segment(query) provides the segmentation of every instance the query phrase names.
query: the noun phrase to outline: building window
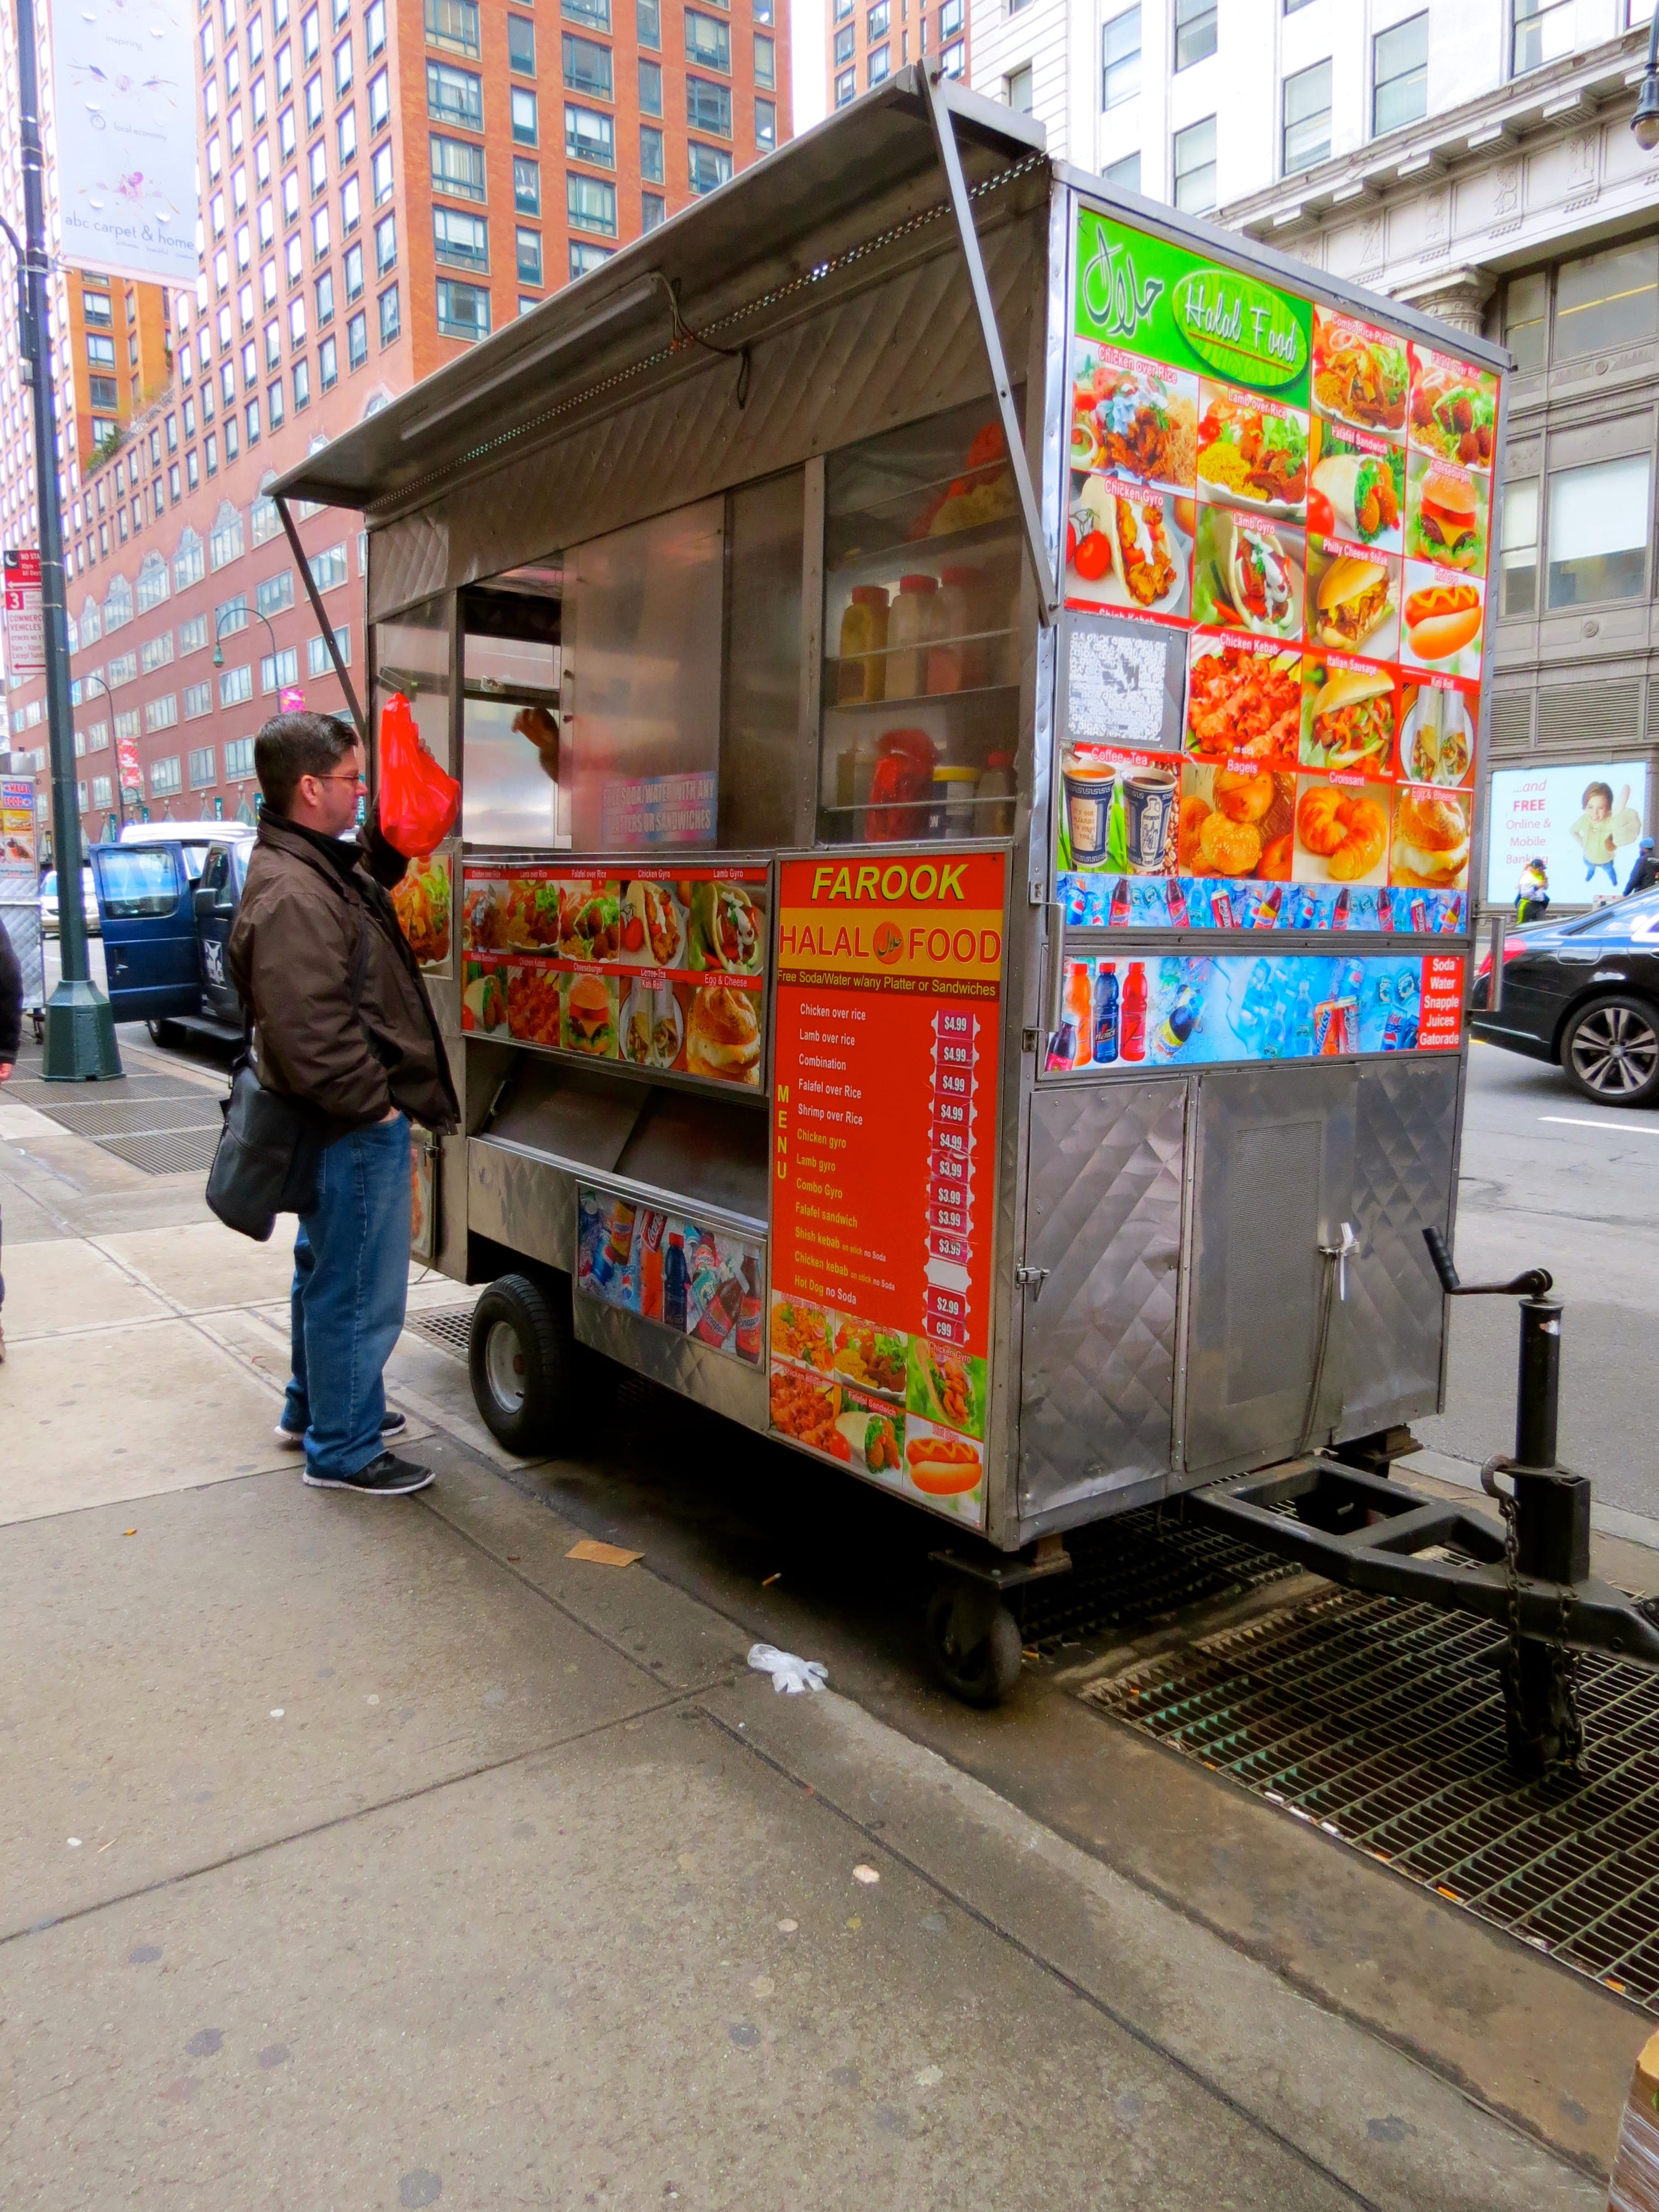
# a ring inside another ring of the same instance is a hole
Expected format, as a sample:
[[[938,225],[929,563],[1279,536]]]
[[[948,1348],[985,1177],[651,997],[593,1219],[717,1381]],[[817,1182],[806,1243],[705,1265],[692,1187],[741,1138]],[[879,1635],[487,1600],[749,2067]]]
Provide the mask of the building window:
[[[188,766],[191,787],[194,790],[211,787],[216,781],[216,751],[212,745],[192,750],[188,754]]]
[[[251,665],[244,665],[239,667],[224,669],[221,673],[218,681],[219,704],[222,708],[246,702],[252,696],[252,677]]]
[[[333,662],[329,653],[326,639],[320,634],[307,640],[307,665],[309,676],[314,678],[326,676],[333,671]],[[348,666],[351,664],[350,632],[349,625],[334,629],[333,637],[342,664]]]
[[[177,724],[179,718],[177,694],[167,694],[148,702],[144,710],[146,731],[152,733]]]
[[[213,568],[216,571],[242,556],[245,548],[244,526],[240,511],[226,501],[218,510],[210,538],[209,553]]]
[[[562,0],[562,12],[564,17],[608,34],[611,29],[611,0]]]
[[[1426,73],[1429,16],[1426,10],[1376,35],[1373,41],[1373,133],[1379,136],[1422,118],[1426,113]]]
[[[856,71],[849,69],[836,76],[835,96],[836,105],[838,108],[849,103],[856,95]]]
[[[514,209],[520,214],[539,215],[541,211],[541,200],[538,165],[534,161],[515,156],[513,165]]]
[[[386,0],[372,0],[364,17],[366,54],[371,61],[384,50],[386,41]]]
[[[1284,84],[1283,167],[1286,174],[1306,169],[1328,158],[1330,151],[1332,64],[1328,58],[1285,78]]]
[[[1549,480],[1547,604],[1553,611],[1599,601],[1635,599],[1644,592],[1650,522],[1650,461],[1645,454],[1551,473]]]
[[[353,371],[361,368],[367,362],[368,351],[366,312],[361,310],[349,319],[347,328],[349,368]]]
[[[663,112],[663,79],[662,68],[660,64],[641,58],[638,64],[641,111],[642,114],[660,117]]]
[[[567,214],[571,227],[610,236],[617,235],[617,208],[616,188],[611,183],[577,174],[567,176]]]
[[[661,131],[648,125],[642,125],[641,129],[641,173],[644,182],[660,183],[665,181],[664,151],[664,135]]]
[[[279,378],[268,386],[266,394],[268,419],[272,431],[280,428],[285,419],[283,385]]]
[[[1141,10],[1138,4],[1109,20],[1103,28],[1103,75],[1102,108],[1107,110],[1138,94],[1140,88],[1141,40]]]
[[[346,582],[348,574],[345,546],[343,542],[317,555],[311,562],[313,574],[319,592],[337,587]]]
[[[565,148],[567,158],[610,168],[615,166],[614,121],[608,114],[568,104],[565,107]],[[525,164],[533,171],[536,165]]]
[[[516,263],[518,278],[520,283],[539,285],[543,283],[542,245],[540,233],[520,227],[515,232]]]
[[[161,797],[177,794],[182,788],[181,765],[179,757],[170,757],[151,763],[149,770],[149,790],[152,797]]]
[[[515,86],[510,94],[510,112],[512,137],[516,143],[536,145],[538,142],[538,101],[536,93]]]
[[[878,4],[868,9],[866,20],[866,35],[867,43],[874,43],[887,36],[890,27],[890,0],[878,0]]]
[[[485,156],[483,146],[434,134],[428,136],[433,188],[452,196],[483,202],[486,196]]]
[[[379,208],[392,198],[393,186],[392,147],[388,142],[377,149],[372,159],[371,168],[374,204]]]
[[[1212,211],[1216,205],[1216,119],[1212,115],[1176,133],[1173,143],[1174,195],[1176,206],[1182,211],[1201,213]]]
[[[699,195],[712,191],[729,180],[732,173],[732,159],[729,152],[692,142],[689,146],[689,180],[690,191]]]
[[[1107,183],[1118,190],[1139,193],[1141,188],[1141,158],[1139,151],[1136,151],[1108,166],[1103,173]]]
[[[514,71],[534,76],[536,71],[534,22],[531,18],[509,14],[507,17],[507,38],[509,65]]]
[[[866,85],[872,87],[884,81],[890,73],[890,49],[886,44],[868,53],[866,63]]]
[[[354,175],[345,179],[340,188],[343,238],[350,236],[359,227],[361,220],[361,191],[358,179]]]
[[[849,23],[836,33],[834,43],[834,63],[838,67],[854,61],[856,49],[856,25]]]
[[[763,90],[775,89],[775,43],[770,36],[757,32],[753,38],[754,57],[754,80],[757,87]]]
[[[1013,112],[1029,113],[1032,112],[1033,102],[1032,67],[1029,64],[1007,75],[1004,80],[1004,101]]]
[[[337,345],[336,338],[331,335],[319,343],[318,357],[319,387],[325,392],[331,389],[337,380]]]
[[[685,15],[685,50],[688,61],[728,74],[731,69],[730,30],[726,24],[688,9]]]
[[[732,135],[732,99],[730,88],[689,74],[687,79],[687,118],[690,128],[730,138]]]
[[[348,37],[336,48],[333,58],[337,101],[348,93],[353,82],[353,53],[351,40]]]
[[[375,224],[374,234],[377,274],[383,276],[396,265],[397,257],[396,222],[395,212],[381,217]]]
[[[1511,74],[1517,76],[1572,53],[1574,40],[1574,0],[1513,0]]]
[[[428,112],[432,119],[481,132],[483,129],[482,78],[477,75],[435,62],[428,62],[426,68]]]
[[[443,206],[434,206],[433,215],[434,256],[438,263],[486,273],[489,268],[487,220]]]
[[[568,250],[568,263],[570,277],[573,282],[597,270],[611,257],[613,249],[589,242],[571,240]]]
[[[371,79],[368,92],[368,117],[372,137],[389,122],[389,72],[383,69]]]
[[[314,292],[318,327],[323,329],[332,319],[335,308],[332,270],[329,269],[323,271],[315,281]]]
[[[1179,71],[1217,52],[1217,0],[1176,0],[1175,11],[1176,37],[1175,69]]]
[[[441,279],[436,285],[438,327],[441,336],[474,341],[488,335],[490,326],[489,290],[451,279]]]
[[[94,807],[100,809],[107,809],[112,803],[112,780],[107,776],[96,776],[92,779],[92,793]]]
[[[244,782],[252,779],[254,774],[254,738],[251,737],[227,742],[224,748],[224,772],[226,783]]]
[[[661,226],[665,219],[665,203],[662,195],[644,191],[641,196],[641,233],[647,234]]]
[[[755,125],[757,147],[763,152],[774,150],[776,145],[776,106],[774,101],[757,99],[755,105]]]
[[[425,33],[428,40],[475,57],[480,53],[480,9],[475,0],[425,0],[424,11]]]
[[[343,264],[346,302],[350,303],[362,295],[365,283],[363,252],[362,244],[355,244],[347,251]]]
[[[324,100],[321,73],[318,72],[308,80],[305,88],[305,109],[307,131],[312,131],[321,127],[324,113]]]
[[[568,89],[609,100],[613,97],[612,58],[610,48],[569,32],[562,33],[563,82]]]
[[[262,694],[269,694],[298,684],[298,654],[296,647],[289,647],[260,658],[259,686]]]
[[[1500,611],[1504,616],[1531,616],[1536,609],[1540,480],[1535,477],[1512,480],[1504,487],[1500,550],[1501,595]]]
[[[1605,352],[1651,340],[1659,331],[1659,240],[1650,239],[1560,264],[1556,279],[1554,356],[1559,361]]]
[[[1548,283],[1546,273],[1540,272],[1510,279],[1505,291],[1504,319],[1504,341],[1514,356],[1517,373],[1543,367],[1547,353]]]
[[[296,414],[304,410],[310,402],[310,374],[308,361],[301,360],[295,363],[291,372],[294,406]]]
[[[380,342],[383,348],[398,339],[400,331],[400,308],[398,287],[395,284],[379,296],[378,303]]]

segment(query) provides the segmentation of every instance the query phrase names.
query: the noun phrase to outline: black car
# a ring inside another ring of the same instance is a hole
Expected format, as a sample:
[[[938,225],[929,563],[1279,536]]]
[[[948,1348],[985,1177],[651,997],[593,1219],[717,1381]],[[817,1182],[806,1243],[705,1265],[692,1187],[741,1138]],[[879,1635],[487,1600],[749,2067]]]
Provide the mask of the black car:
[[[1560,1065],[1582,1094],[1606,1106],[1633,1106],[1659,1103],[1659,892],[1633,896],[1575,918],[1545,922],[1511,933],[1505,941],[1503,1001],[1496,1014],[1484,1012],[1489,996],[1491,955],[1483,956],[1472,995],[1471,1030],[1474,1036],[1507,1048]]]

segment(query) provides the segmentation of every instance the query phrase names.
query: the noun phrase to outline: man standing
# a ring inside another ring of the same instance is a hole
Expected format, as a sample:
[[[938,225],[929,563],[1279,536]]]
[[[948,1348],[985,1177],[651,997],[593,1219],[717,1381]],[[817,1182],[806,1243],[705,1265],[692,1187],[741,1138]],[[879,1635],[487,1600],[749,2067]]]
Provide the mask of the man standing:
[[[1656,854],[1655,839],[1644,836],[1639,841],[1638,855],[1625,886],[1625,896],[1628,896],[1649,890],[1659,884],[1659,856]]]
[[[404,1425],[386,1409],[382,1372],[404,1321],[410,1246],[410,1120],[438,1133],[456,1127],[460,1117],[443,1043],[420,975],[384,886],[399,879],[406,863],[375,835],[366,846],[350,837],[363,774],[363,750],[348,726],[331,717],[300,712],[276,716],[256,738],[255,768],[265,803],[228,952],[234,980],[255,1025],[260,1083],[305,1101],[319,1116],[323,1142],[316,1206],[299,1220],[292,1301],[292,1373],[277,1434],[305,1447],[307,1484],[383,1496],[410,1494],[433,1480],[431,1472],[386,1449],[383,1435]]]

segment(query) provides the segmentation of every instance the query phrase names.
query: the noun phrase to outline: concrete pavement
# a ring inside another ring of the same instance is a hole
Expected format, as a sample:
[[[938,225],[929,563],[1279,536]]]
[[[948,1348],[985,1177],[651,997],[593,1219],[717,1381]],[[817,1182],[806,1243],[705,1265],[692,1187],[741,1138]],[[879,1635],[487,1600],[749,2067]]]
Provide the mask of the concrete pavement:
[[[7,2204],[319,2205],[986,2203],[1013,2194],[1058,2206],[1592,2206],[1601,2190],[1318,1990],[1079,1842],[847,1696],[785,1700],[742,1664],[753,1621],[653,1556],[622,1571],[568,1560],[570,1543],[623,1510],[603,1463],[507,1464],[470,1417],[454,1363],[406,1335],[394,1371],[441,1480],[414,1502],[308,1493],[269,1436],[284,1369],[284,1255],[234,1240],[204,1217],[193,1178],[146,1178],[0,1098],[10,1359],[0,1374],[0,1710],[9,1785],[0,1796],[0,2012],[9,2029],[0,2100]],[[1127,1754],[1147,1822],[1181,1827],[1176,1874],[1209,1829],[1247,1856],[1277,1828],[1137,1746]],[[1056,1744],[1046,1707],[1014,1708],[963,1736],[978,1746]],[[1090,1722],[1103,1804],[1124,1738]],[[1308,1874],[1299,1835],[1273,1863],[1292,1891]],[[1090,1769],[1071,1758],[1065,1782],[1083,1827]],[[1627,2014],[1600,1996],[1610,2058]]]

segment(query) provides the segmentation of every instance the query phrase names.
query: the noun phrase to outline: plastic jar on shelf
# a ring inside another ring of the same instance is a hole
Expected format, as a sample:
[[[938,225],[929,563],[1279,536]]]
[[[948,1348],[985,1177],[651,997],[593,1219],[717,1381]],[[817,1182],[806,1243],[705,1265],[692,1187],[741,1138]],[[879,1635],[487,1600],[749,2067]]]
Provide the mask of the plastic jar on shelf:
[[[957,838],[971,837],[976,834],[975,799],[979,771],[970,766],[942,764],[933,769],[931,799],[927,820],[927,835]]]
[[[836,689],[837,703],[861,703],[881,701],[885,695],[885,652],[889,627],[889,597],[884,586],[855,586],[841,622]]]
[[[932,635],[939,581],[930,574],[912,574],[901,576],[898,594],[890,607],[884,696],[890,700],[918,697],[926,691],[928,641]]]
[[[932,635],[935,640],[927,654],[926,689],[930,695],[951,693],[967,688],[972,681],[969,661],[974,649],[967,641],[969,635],[979,627],[976,611],[978,571],[972,567],[946,566],[941,570],[939,586],[933,603]]]
[[[1006,750],[988,752],[984,768],[978,775],[975,795],[978,800],[976,835],[1001,836],[1012,835],[1014,818],[1013,755]]]

